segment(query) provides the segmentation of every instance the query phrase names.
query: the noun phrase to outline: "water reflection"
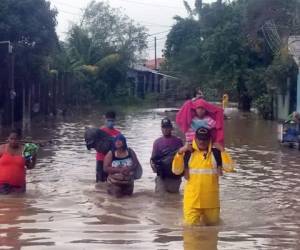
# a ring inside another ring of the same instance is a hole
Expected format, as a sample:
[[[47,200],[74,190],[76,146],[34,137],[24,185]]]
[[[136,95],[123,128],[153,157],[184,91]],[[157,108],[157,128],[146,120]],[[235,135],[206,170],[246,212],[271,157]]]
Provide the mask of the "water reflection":
[[[217,250],[218,242],[218,229],[214,227],[190,228],[186,227],[183,232],[184,250]]]
[[[39,234],[44,233],[49,233],[50,229],[22,228],[21,224],[31,224],[33,225],[38,221],[31,216],[33,216],[39,213],[48,213],[48,211],[39,211],[33,207],[29,204],[24,196],[18,195],[10,195],[1,199],[0,210],[0,246],[7,247],[4,249],[11,249],[18,250],[27,245],[35,245],[50,246],[54,244],[49,237],[39,237]],[[33,236],[29,239],[24,239],[23,236],[25,234],[30,234]]]

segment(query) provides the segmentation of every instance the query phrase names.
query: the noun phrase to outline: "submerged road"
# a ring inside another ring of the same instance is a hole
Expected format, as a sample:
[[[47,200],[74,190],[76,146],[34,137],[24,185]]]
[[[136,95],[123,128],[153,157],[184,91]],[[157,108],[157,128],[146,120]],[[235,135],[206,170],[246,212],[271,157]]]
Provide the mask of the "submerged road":
[[[140,249],[144,250],[163,249],[207,250],[216,249],[240,250],[245,249],[299,249],[300,241],[300,151],[280,147],[276,140],[277,122],[260,120],[253,114],[242,114],[233,109],[227,110],[231,119],[226,120],[226,141],[227,147],[237,163],[237,173],[227,175],[221,178],[221,208],[222,226],[193,229],[182,229],[182,195],[166,195],[161,197],[154,194],[154,175],[150,169],[149,162],[153,141],[160,136],[160,119],[168,114],[174,120],[174,113],[165,113],[163,109],[144,109],[133,113],[128,112],[119,117],[119,127],[127,137],[129,146],[134,148],[144,168],[144,177],[136,183],[133,197],[120,199],[116,199],[107,195],[103,184],[95,184],[95,152],[86,151],[83,139],[84,127],[88,125],[98,126],[102,123],[100,114],[84,112],[64,120],[50,121],[37,125],[33,124],[27,134],[38,139],[52,139],[56,142],[40,149],[38,163],[36,168],[27,172],[27,193],[23,195],[0,196],[0,249],[90,249]]]

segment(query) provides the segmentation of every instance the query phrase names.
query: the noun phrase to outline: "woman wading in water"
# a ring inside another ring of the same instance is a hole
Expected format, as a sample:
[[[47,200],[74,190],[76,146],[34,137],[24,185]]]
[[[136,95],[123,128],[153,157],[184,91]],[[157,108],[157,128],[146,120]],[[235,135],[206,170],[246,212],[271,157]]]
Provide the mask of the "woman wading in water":
[[[134,187],[134,180],[141,177],[142,170],[139,162],[135,153],[132,149],[127,146],[126,138],[121,134],[116,136],[114,143],[114,148],[105,156],[104,163],[104,170],[108,175],[107,184],[108,182],[107,190],[109,194],[117,197],[121,197],[127,195],[132,195]]]
[[[21,132],[17,130],[10,131],[10,133],[6,144],[0,145],[0,194],[8,194],[12,192],[22,193],[26,191],[26,168],[30,169],[34,168],[36,161],[36,155],[30,155],[30,157],[24,157],[24,146],[21,142]]]

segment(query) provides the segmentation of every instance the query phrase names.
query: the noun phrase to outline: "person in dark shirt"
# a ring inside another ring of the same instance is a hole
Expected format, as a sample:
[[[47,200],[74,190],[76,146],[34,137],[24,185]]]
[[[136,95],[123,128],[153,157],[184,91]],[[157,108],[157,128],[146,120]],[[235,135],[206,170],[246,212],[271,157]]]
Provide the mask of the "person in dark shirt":
[[[172,162],[174,157],[178,150],[178,149],[182,147],[183,143],[181,139],[177,137],[172,135],[173,125],[169,118],[164,118],[161,122],[161,128],[163,136],[157,139],[154,143],[151,157],[150,162],[153,172],[157,174],[155,181],[155,192],[162,193],[166,192],[171,193],[178,193],[180,188],[181,180],[181,176],[177,176],[172,173]]]

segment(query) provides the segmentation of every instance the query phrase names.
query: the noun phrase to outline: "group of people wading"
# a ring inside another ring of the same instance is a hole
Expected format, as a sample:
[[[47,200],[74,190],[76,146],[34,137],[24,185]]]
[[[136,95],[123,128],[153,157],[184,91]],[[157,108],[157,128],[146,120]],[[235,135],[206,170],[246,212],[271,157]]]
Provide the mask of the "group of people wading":
[[[173,129],[173,125],[170,119],[166,117],[161,120],[161,126],[162,136],[154,141],[153,148],[150,160],[150,165],[154,173],[156,173],[155,184],[155,192],[160,193],[179,193],[183,177],[186,181],[184,192],[184,220],[186,224],[191,225],[203,224],[206,225],[215,225],[219,223],[220,213],[219,186],[219,176],[222,176],[224,172],[234,172],[233,160],[225,150],[224,143],[224,127],[223,123],[224,119],[223,109],[202,99],[204,97],[199,93],[195,98],[184,103],[176,116],[176,123],[179,128],[185,135],[185,143],[179,138],[172,134]],[[107,182],[107,193],[119,197],[126,195],[132,195],[134,188],[134,180],[141,178],[141,166],[134,150],[127,145],[126,138],[114,127],[116,116],[115,112],[111,111],[105,114],[105,125],[99,128],[113,138],[113,145],[111,150],[105,154],[97,152],[96,182]]]
[[[154,141],[150,162],[151,168],[156,175],[155,182],[155,193],[179,193],[183,177],[186,181],[183,202],[184,222],[189,225],[195,225],[199,224],[212,225],[218,224],[220,216],[219,185],[219,178],[225,172],[234,172],[232,159],[224,149],[224,129],[223,122],[224,118],[223,109],[204,100],[200,90],[194,99],[186,101],[176,115],[176,123],[178,127],[185,135],[185,142],[172,134],[173,126],[171,120],[167,117],[161,120],[161,126],[162,136]],[[100,140],[96,143],[100,144],[99,151],[97,146],[91,146],[97,150],[96,159],[96,182],[105,182],[108,194],[118,197],[134,194],[134,181],[142,177],[142,168],[134,150],[128,146],[125,136],[115,128],[116,115],[114,111],[105,113],[105,124],[98,130],[112,140],[111,144],[107,147],[104,142]],[[11,131],[6,144],[0,146],[0,193],[24,192],[26,185],[25,177],[26,168],[33,168],[37,159],[34,153],[28,159],[24,155],[24,148],[20,140],[20,134],[16,131]],[[109,150],[102,150],[105,146]]]

